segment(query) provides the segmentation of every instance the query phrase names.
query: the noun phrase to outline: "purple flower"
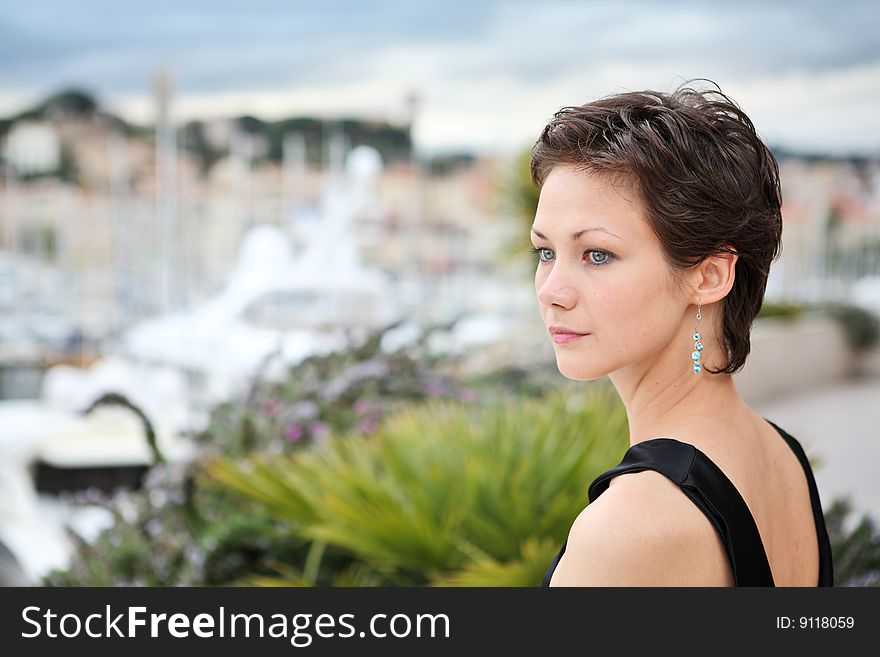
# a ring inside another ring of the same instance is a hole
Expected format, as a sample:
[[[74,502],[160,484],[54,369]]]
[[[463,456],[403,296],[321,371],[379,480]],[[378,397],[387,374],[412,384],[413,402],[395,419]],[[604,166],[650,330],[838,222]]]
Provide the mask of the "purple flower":
[[[286,438],[291,441],[295,441],[299,440],[302,436],[303,430],[301,426],[297,424],[293,424],[288,426],[284,432]]]
[[[360,426],[361,430],[365,433],[371,433],[377,428],[378,424],[374,419],[368,419],[362,422]]]
[[[370,407],[370,403],[365,399],[361,398],[354,403],[352,408],[356,414],[361,415],[367,412]]]
[[[263,405],[263,410],[265,414],[271,417],[277,415],[281,409],[281,404],[276,399],[272,399],[267,401]]]
[[[329,433],[329,428],[328,424],[324,422],[319,420],[314,420],[309,425],[309,431],[312,436],[317,437],[321,437]]]
[[[428,395],[440,395],[443,391],[444,387],[440,381],[435,380],[431,380],[426,383],[425,390]]]
[[[294,409],[296,417],[300,419],[309,419],[313,418],[318,414],[320,409],[317,403],[312,400],[304,400],[295,404]]]

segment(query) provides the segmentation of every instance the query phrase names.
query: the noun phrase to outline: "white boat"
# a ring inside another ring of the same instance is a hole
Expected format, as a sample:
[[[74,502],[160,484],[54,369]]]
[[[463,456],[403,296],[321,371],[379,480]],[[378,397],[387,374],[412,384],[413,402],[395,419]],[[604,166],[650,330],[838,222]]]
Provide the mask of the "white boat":
[[[368,189],[382,166],[375,151],[367,147],[357,147],[348,154],[345,180],[328,184],[318,213],[320,220],[311,225],[308,244],[301,258],[292,256],[289,237],[277,226],[262,225],[252,228],[243,239],[237,266],[229,275],[225,286],[217,295],[187,311],[148,319],[123,333],[119,354],[143,366],[173,366],[186,374],[192,406],[201,413],[243,391],[256,373],[271,379],[282,375],[290,367],[310,355],[342,349],[350,338],[393,323],[401,318],[401,310],[396,304],[396,283],[388,273],[362,265],[352,219],[373,200]],[[260,367],[269,360],[272,365],[263,372]]]
[[[6,579],[3,584],[34,584],[53,568],[64,568],[75,547],[67,531],[68,526],[88,540],[113,520],[110,512],[100,507],[74,505],[52,494],[40,494],[32,472],[37,463],[54,469],[55,474],[83,470],[93,473],[101,470],[138,469],[145,470],[154,463],[154,455],[145,438],[144,426],[136,414],[125,408],[108,406],[97,408],[86,415],[61,408],[45,400],[1,400],[0,405],[0,541],[8,552],[0,569]],[[156,440],[163,458],[169,460],[188,458],[194,452],[191,444],[166,431],[157,433]]]

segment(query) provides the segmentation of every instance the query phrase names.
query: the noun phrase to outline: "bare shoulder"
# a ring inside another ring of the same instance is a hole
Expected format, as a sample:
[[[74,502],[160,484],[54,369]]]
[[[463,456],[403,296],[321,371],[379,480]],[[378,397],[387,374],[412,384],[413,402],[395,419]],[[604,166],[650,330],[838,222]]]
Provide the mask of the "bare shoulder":
[[[733,584],[731,569],[721,540],[708,518],[681,490],[676,484],[658,472],[648,470],[616,476],[606,491],[580,513],[571,527],[565,552],[551,579],[551,586],[728,586]]]

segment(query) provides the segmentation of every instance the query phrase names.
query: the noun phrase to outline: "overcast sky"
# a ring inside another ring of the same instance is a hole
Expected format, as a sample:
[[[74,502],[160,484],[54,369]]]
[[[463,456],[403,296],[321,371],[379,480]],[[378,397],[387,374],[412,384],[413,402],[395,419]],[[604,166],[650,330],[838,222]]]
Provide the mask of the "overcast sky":
[[[395,1],[290,1],[79,0],[0,0],[0,115],[12,114],[65,87],[79,87],[96,95],[102,106],[142,124],[153,120],[152,81],[157,69],[168,67],[175,83],[174,116],[181,120],[248,113],[270,119],[301,114],[362,115],[396,120],[402,118],[407,92],[416,91],[421,99],[415,134],[418,146],[428,152],[461,148],[500,151],[530,145],[554,110],[618,91],[651,88],[669,91],[686,78],[712,78],[750,114],[762,136],[770,143],[795,149],[880,154],[880,4],[877,0],[696,2],[683,0],[596,2],[491,0]]]

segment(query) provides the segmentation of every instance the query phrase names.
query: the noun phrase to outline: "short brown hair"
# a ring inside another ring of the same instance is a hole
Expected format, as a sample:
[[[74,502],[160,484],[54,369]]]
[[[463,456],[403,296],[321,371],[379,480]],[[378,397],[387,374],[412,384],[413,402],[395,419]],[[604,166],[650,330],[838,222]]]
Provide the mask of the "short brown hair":
[[[560,108],[546,126],[532,149],[531,178],[539,189],[554,166],[569,165],[631,184],[640,197],[649,224],[662,246],[664,257],[678,283],[680,272],[696,266],[708,256],[736,252],[735,281],[723,304],[723,339],[728,351],[726,366],[711,373],[734,373],[743,367],[750,348],[750,327],[762,308],[770,265],[780,254],[782,226],[779,173],[776,159],[757,134],[749,117],[719,88],[701,92],[688,86],[691,80],[669,94],[648,90],[615,94],[580,106]]]

